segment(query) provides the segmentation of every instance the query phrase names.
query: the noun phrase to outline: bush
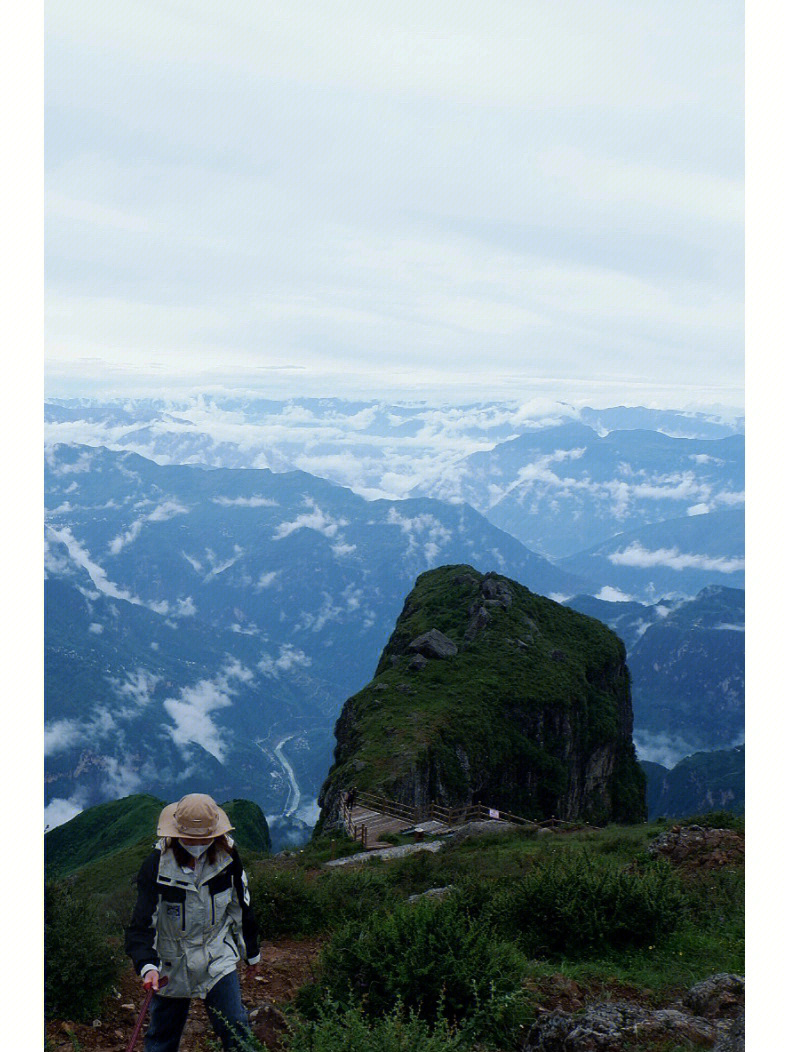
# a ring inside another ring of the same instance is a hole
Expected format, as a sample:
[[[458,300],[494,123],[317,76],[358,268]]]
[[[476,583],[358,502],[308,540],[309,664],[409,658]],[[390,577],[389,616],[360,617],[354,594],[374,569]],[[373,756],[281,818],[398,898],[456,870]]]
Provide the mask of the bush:
[[[451,1023],[479,1011],[492,1000],[517,990],[527,964],[515,947],[495,940],[487,926],[472,919],[452,896],[439,902],[398,903],[390,913],[373,913],[365,923],[350,923],[336,933],[321,955],[322,986],[337,1002],[347,1002],[349,997],[363,999],[367,1012],[375,1017],[394,1010],[398,1004],[432,1022],[444,1012]]]
[[[650,864],[641,872],[623,869],[612,860],[582,852],[539,863],[518,882],[504,884],[493,894],[485,912],[492,926],[506,937],[511,937],[529,956],[574,954],[649,945],[661,935],[676,929],[681,920],[686,902],[682,885],[667,863],[661,861]]]
[[[325,927],[336,927],[353,920],[362,921],[377,909],[393,906],[402,896],[389,880],[387,872],[372,868],[369,863],[364,867],[345,870],[335,870],[320,877],[315,883],[315,895]]]
[[[316,1020],[302,1022],[293,1029],[288,1045],[289,1052],[451,1052],[467,1047],[462,1035],[452,1029],[442,1014],[432,1027],[412,1012],[407,1014],[402,1004],[396,1004],[392,1011],[375,1020],[368,1019],[358,1005],[343,1006],[327,998],[320,1006]]]
[[[60,1017],[77,1021],[88,1021],[98,1014],[102,1002],[120,973],[121,957],[108,943],[107,925],[101,922],[94,905],[66,884],[48,884],[45,888],[44,940],[45,944],[45,1014],[49,1017]]]
[[[306,935],[322,930],[324,924],[319,903],[314,889],[301,870],[283,872],[264,866],[250,881],[250,895],[260,930],[261,937],[266,938],[288,935]]]

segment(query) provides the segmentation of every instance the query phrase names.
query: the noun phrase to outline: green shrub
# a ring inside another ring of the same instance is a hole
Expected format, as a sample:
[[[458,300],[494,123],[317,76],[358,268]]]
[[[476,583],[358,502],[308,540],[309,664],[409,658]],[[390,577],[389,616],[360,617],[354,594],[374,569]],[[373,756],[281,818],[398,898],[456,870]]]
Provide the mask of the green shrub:
[[[371,868],[369,863],[362,867],[343,870],[334,870],[321,876],[315,883],[315,895],[325,927],[334,928],[353,920],[362,921],[377,909],[391,907],[402,897],[402,893],[390,880],[388,872],[379,868]]]
[[[451,1052],[467,1047],[464,1037],[451,1027],[444,1016],[440,1015],[432,1026],[412,1012],[408,1013],[398,1002],[391,1011],[374,1020],[369,1020],[358,1005],[341,1005],[327,998],[319,1007],[317,1018],[311,1021],[303,1021],[293,1028],[288,1045],[288,1052]]]
[[[398,903],[390,913],[376,912],[363,923],[351,923],[337,931],[321,956],[322,987],[339,1003],[351,998],[363,999],[367,1010],[373,1017],[392,1011],[398,1003],[426,1020],[435,1021],[442,1009],[452,1023],[463,1018],[497,997],[505,996],[518,987],[527,963],[514,946],[496,940],[487,926],[472,919],[452,895],[440,902]]]
[[[667,862],[653,862],[640,872],[622,868],[609,858],[594,856],[585,851],[578,854],[568,854],[536,864],[520,881],[503,883],[493,894],[485,912],[490,922],[503,936],[511,938],[529,955],[564,955],[643,946],[653,943],[659,936],[676,929],[682,919],[686,901],[682,885]]]
[[[58,1017],[86,1022],[98,1013],[102,1002],[120,973],[121,957],[108,943],[107,925],[102,923],[94,905],[67,884],[48,884],[45,888],[44,940],[45,944],[45,1012],[48,1017]]]
[[[306,935],[322,930],[324,922],[316,893],[302,870],[296,869],[284,872],[264,865],[250,880],[250,895],[262,937],[268,939],[280,936]]]

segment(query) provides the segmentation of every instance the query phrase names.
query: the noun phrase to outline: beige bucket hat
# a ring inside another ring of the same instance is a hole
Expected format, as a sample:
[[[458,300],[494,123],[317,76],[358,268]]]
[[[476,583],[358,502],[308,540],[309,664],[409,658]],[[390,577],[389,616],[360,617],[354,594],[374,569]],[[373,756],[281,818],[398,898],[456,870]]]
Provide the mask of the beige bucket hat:
[[[178,837],[184,839],[200,839],[219,836],[234,828],[231,824],[227,815],[208,794],[192,793],[184,796],[178,802],[167,805],[160,813],[156,835],[168,837]]]

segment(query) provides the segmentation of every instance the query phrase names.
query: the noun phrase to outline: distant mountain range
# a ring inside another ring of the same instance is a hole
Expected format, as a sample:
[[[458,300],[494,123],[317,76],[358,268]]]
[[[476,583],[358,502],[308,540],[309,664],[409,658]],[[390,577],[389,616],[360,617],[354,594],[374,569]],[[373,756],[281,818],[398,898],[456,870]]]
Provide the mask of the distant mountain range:
[[[575,609],[599,618],[618,633],[626,643],[633,688],[634,736],[641,759],[662,761],[671,766],[681,757],[698,750],[717,750],[742,742],[744,734],[744,660],[745,656],[744,591],[709,585],[692,600],[668,600],[649,606],[631,603],[610,603],[584,595],[568,602]]]
[[[304,473],[160,466],[135,454],[90,447],[60,446],[49,449],[46,468],[47,534],[47,800],[72,801],[74,808],[137,789],[176,797],[190,772],[199,772],[211,794],[253,796],[269,814],[300,815],[306,821],[330,761],[333,722],[345,698],[368,679],[404,597],[420,572],[437,564],[462,560],[507,573],[542,593],[575,591],[579,581],[532,553],[470,508],[426,499],[368,502],[350,491]]]
[[[135,399],[104,405],[84,400],[48,401],[46,480],[46,797],[52,822],[116,795],[139,791],[174,799],[199,770],[213,795],[255,798],[271,817],[274,836],[299,835],[318,815],[314,800],[331,761],[333,722],[345,699],[367,682],[404,598],[421,572],[446,563],[469,563],[482,572],[495,570],[531,588],[601,619],[623,638],[629,651],[639,756],[671,764],[690,751],[728,746],[742,739],[742,619],[722,609],[718,624],[694,628],[677,619],[700,590],[714,585],[727,594],[743,583],[742,419],[630,407],[601,409],[483,403],[460,408],[312,399],[283,402],[261,399],[200,399],[183,403]]]
[[[745,746],[741,745],[732,749],[697,753],[683,759],[671,769],[655,763],[641,762],[647,778],[647,801],[650,820],[662,816],[678,818],[723,810],[743,814],[745,807]]]

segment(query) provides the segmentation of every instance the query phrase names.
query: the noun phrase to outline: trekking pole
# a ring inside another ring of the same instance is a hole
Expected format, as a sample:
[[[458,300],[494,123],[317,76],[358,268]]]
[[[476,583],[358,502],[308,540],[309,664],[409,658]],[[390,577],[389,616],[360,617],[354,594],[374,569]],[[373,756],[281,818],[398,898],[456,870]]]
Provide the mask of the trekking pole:
[[[128,1046],[125,1052],[133,1052],[136,1043],[144,1022],[146,1014],[155,991],[152,984],[147,986],[146,995]],[[159,978],[159,989],[162,989],[168,982],[168,978],[166,975]]]

